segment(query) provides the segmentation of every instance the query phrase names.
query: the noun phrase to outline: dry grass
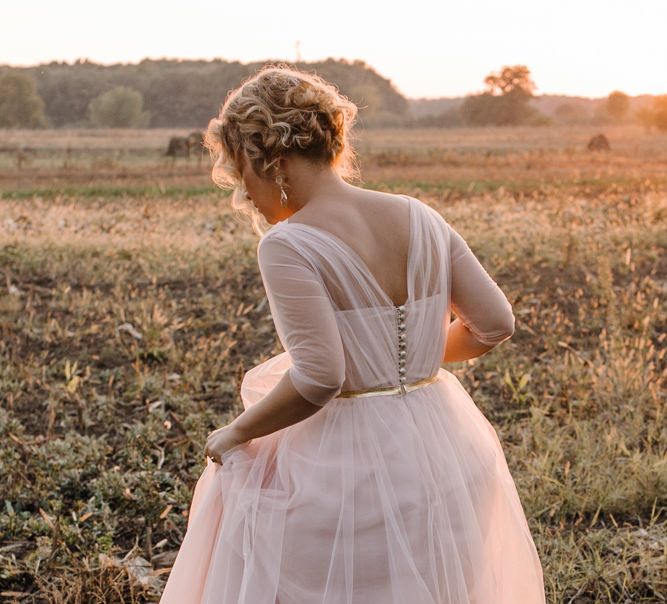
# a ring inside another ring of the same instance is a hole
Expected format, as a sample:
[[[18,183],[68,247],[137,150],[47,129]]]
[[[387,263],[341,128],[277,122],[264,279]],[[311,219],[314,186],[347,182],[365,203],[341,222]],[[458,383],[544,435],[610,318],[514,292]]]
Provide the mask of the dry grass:
[[[9,602],[155,602],[185,528],[192,487],[203,466],[202,448],[207,432],[240,411],[238,389],[243,371],[280,350],[256,268],[254,235],[228,211],[225,197],[210,185],[207,162],[167,165],[158,156],[163,131],[122,133],[7,133],[0,136],[0,147],[40,143],[35,160],[18,173],[9,153],[0,156],[0,478],[4,487],[0,520],[0,596]],[[667,138],[627,128],[607,132],[614,151],[593,156],[583,150],[589,134],[576,130],[518,129],[364,133],[358,147],[366,186],[410,193],[435,207],[462,233],[513,303],[518,328],[513,338],[480,359],[450,365],[498,431],[542,560],[550,603],[666,602],[667,586],[667,442],[665,410],[667,282]],[[66,157],[64,140],[77,150]]]

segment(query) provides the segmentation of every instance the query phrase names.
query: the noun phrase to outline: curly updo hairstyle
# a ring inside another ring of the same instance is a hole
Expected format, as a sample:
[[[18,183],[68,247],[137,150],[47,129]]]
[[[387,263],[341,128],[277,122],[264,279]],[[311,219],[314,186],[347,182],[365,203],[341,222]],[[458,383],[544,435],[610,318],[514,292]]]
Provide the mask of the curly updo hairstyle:
[[[246,199],[240,170],[244,148],[257,175],[271,180],[275,179],[278,160],[291,154],[299,154],[313,162],[332,167],[344,180],[360,179],[351,131],[357,117],[358,107],[333,85],[317,75],[293,68],[282,62],[266,65],[228,93],[217,118],[211,119],[204,137],[204,147],[208,149],[213,160],[212,179],[222,189],[233,189],[231,201],[232,208],[249,217],[254,231],[261,236],[270,225],[252,203]]]

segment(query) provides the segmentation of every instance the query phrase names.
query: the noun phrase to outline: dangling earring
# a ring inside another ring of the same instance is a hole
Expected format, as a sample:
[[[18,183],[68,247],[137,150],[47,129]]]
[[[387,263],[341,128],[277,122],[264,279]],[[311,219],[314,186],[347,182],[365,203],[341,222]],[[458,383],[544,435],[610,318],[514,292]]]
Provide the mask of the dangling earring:
[[[280,187],[280,201],[281,207],[286,208],[287,208],[287,194],[284,188],[283,187],[283,177],[279,175],[276,179],[276,181]]]

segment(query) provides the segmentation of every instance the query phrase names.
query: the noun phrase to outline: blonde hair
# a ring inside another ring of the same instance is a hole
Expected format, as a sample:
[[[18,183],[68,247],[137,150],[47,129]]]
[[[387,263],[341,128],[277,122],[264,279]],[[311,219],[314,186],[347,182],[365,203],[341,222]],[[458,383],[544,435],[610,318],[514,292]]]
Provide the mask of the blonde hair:
[[[222,189],[233,189],[231,201],[232,208],[249,217],[254,231],[261,236],[270,226],[261,213],[245,198],[240,170],[244,149],[257,175],[263,178],[273,178],[279,157],[297,153],[314,162],[333,167],[341,177],[350,180],[360,178],[351,131],[357,117],[358,107],[333,85],[317,75],[299,70],[282,63],[266,65],[236,88],[228,93],[217,117],[210,120],[203,143],[213,159],[212,180]]]

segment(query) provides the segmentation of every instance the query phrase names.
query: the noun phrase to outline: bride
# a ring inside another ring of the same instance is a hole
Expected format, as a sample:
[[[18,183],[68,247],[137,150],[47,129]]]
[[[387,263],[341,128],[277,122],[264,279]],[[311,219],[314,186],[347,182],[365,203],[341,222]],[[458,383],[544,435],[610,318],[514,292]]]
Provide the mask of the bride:
[[[240,386],[244,412],[209,435],[204,450],[208,462],[195,487],[185,535],[162,596],[161,603],[274,604],[544,604],[543,570],[497,434],[457,379],[443,364],[478,357],[513,336],[513,307],[458,232],[437,211],[413,196],[364,189],[347,182],[358,175],[350,136],[358,108],[322,77],[280,65],[265,67],[228,95],[217,117],[210,122],[205,141],[214,158],[213,179],[222,187],[233,188],[232,206],[246,214],[259,238],[256,257],[275,327],[284,351],[247,371]]]

